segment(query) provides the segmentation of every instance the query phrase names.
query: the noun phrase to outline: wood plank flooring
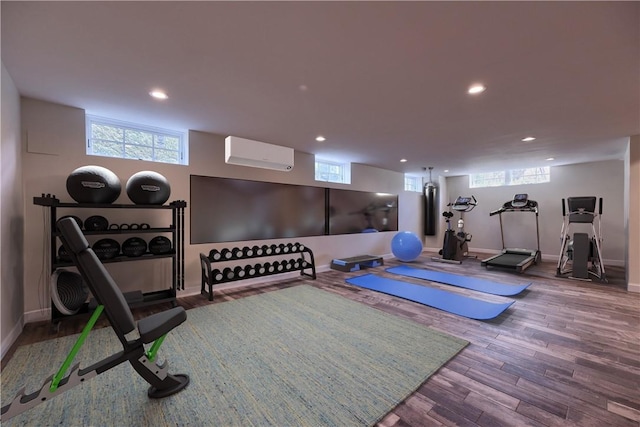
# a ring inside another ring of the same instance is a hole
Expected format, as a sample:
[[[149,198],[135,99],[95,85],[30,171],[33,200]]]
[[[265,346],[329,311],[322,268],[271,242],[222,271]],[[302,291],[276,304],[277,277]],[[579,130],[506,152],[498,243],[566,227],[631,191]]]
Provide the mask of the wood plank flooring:
[[[429,379],[414,393],[380,421],[379,426],[582,426],[640,426],[640,295],[625,291],[623,268],[607,267],[609,283],[603,284],[555,278],[555,263],[544,262],[529,269],[523,275],[497,270],[488,270],[480,266],[480,260],[470,259],[459,265],[432,262],[429,254],[425,254],[409,265],[462,274],[508,283],[533,282],[529,288],[514,298],[517,302],[497,318],[490,321],[471,320],[422,305],[346,284],[344,278],[362,274],[333,271],[319,273],[317,280],[295,279],[223,291],[214,291],[214,301],[210,303],[204,295],[179,298],[179,304],[188,309],[245,297],[305,283],[467,340],[471,343]],[[48,322],[29,324],[2,363],[3,368],[17,346],[79,332],[87,319],[73,318],[62,322],[57,333],[53,333]],[[478,298],[501,302],[504,298],[414,279],[402,278],[407,281],[419,283]],[[385,260],[386,265],[365,271],[398,279],[383,269],[400,263],[394,260]],[[167,307],[161,305],[134,310],[136,317],[143,317]]]

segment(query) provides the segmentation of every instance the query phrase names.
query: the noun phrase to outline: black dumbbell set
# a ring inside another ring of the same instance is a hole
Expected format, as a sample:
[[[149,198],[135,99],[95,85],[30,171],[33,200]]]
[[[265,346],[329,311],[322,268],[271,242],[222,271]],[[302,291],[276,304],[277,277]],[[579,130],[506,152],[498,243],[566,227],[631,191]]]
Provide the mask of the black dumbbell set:
[[[300,271],[301,275],[314,279],[316,278],[315,264],[312,250],[298,242],[294,243],[239,247],[218,249],[212,249],[207,256],[201,253],[202,281],[201,293],[210,295],[208,300],[212,300],[212,285],[241,280],[278,274],[294,271]],[[225,266],[218,268],[211,268],[212,263],[230,262],[265,257],[281,257],[289,255],[294,257],[287,259],[268,260],[262,263],[250,263],[245,265]]]

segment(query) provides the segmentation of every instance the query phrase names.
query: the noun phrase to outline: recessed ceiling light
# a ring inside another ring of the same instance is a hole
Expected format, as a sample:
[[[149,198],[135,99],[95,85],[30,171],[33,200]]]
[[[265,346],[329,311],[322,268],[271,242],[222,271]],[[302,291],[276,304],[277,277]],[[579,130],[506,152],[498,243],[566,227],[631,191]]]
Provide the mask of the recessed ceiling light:
[[[536,139],[535,137],[529,136],[530,137],[526,137],[521,140],[524,142],[528,142],[532,141]]]
[[[551,157],[550,157],[545,160],[547,161],[552,161],[556,159],[552,157]]]
[[[327,139],[324,136],[320,135],[315,138],[316,141],[321,142],[325,141]]]
[[[400,160],[400,162],[404,162],[402,163],[407,162],[407,159],[404,158]]]
[[[148,93],[154,98],[163,100],[168,99],[168,95],[163,91],[159,90],[154,90]]]
[[[447,169],[445,169],[444,172],[447,173],[450,171]]]
[[[483,92],[487,89],[486,88],[484,85],[480,84],[475,84],[471,86],[470,86],[468,90],[468,93],[471,94],[478,94]]]

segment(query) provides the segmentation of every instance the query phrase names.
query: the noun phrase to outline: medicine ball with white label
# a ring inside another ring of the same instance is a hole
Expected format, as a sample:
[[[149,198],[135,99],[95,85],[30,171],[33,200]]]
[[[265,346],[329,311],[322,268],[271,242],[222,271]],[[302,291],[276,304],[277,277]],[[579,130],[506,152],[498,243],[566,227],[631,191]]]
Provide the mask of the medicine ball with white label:
[[[109,224],[108,220],[104,217],[99,215],[95,215],[88,217],[85,221],[85,229],[88,231],[104,231],[109,228]]]
[[[169,183],[163,175],[153,171],[141,171],[131,176],[127,182],[126,187],[127,194],[133,203],[147,205],[162,205],[169,199],[171,191]]]
[[[113,172],[106,168],[99,166],[89,165],[75,169],[67,178],[66,187],[69,194],[77,203],[97,203],[106,204],[113,203],[119,196],[121,192],[121,184],[119,179]]]

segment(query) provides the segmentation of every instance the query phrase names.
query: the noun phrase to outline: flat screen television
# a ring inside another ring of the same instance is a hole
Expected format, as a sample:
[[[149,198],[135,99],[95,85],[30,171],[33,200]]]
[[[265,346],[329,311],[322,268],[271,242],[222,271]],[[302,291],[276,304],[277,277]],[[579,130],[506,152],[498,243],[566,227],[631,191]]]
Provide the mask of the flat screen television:
[[[325,188],[225,178],[191,175],[190,180],[191,195],[190,208],[190,239],[192,244],[274,239],[279,238],[291,238],[322,235],[326,234],[325,211]]]
[[[398,231],[398,196],[390,194],[337,189],[329,189],[329,231],[330,235],[390,231]]]

